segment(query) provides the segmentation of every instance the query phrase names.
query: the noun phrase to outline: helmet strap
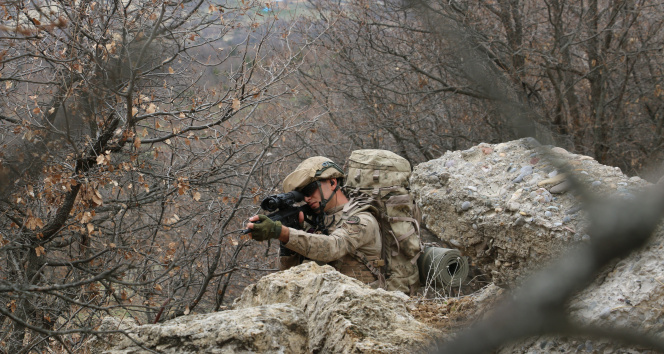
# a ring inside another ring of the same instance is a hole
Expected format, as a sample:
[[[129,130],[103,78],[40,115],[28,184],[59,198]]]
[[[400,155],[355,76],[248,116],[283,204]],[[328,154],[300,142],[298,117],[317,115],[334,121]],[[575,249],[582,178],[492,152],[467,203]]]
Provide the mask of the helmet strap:
[[[320,181],[316,181],[318,186],[321,198],[321,202],[319,203],[318,212],[318,216],[317,220],[320,227],[326,231],[330,225],[324,225],[325,208],[327,204],[336,194],[336,193],[340,188],[339,184],[337,179],[336,187],[332,191],[332,193],[329,198],[324,198],[322,187]]]
[[[326,204],[336,195],[336,191],[340,190],[339,189],[339,184],[337,181],[335,188],[333,189],[331,194],[329,198],[325,199],[320,181],[317,181],[321,197],[321,201],[319,204],[319,212],[322,214],[324,211]]]

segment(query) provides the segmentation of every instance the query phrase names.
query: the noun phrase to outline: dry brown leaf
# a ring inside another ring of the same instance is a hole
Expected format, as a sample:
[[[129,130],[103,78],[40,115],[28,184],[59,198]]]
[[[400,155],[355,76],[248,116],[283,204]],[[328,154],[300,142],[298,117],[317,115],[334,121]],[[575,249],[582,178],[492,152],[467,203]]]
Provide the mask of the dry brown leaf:
[[[83,212],[80,223],[83,224],[89,223],[92,219],[92,214],[89,212],[85,212],[84,214]]]
[[[37,228],[41,228],[44,226],[43,222],[40,218],[33,216],[31,211],[28,211],[28,217],[25,223],[26,227],[31,230],[35,230]]]
[[[45,251],[44,247],[40,245],[41,246],[36,247],[35,250],[37,256],[40,257],[41,255],[45,255]]]

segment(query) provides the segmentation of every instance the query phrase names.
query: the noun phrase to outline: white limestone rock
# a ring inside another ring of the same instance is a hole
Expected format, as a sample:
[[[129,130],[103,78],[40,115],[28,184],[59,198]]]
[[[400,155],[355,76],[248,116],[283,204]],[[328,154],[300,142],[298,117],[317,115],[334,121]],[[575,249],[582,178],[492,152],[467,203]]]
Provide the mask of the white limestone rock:
[[[465,151],[449,151],[439,158],[415,166],[411,180],[411,189],[423,213],[425,226],[451,248],[456,248],[471,259],[475,266],[500,286],[514,286],[522,278],[577,242],[582,242],[588,225],[585,213],[574,194],[567,188],[556,188],[567,183],[565,176],[552,162],[553,158],[565,161],[583,184],[593,192],[628,197],[648,184],[645,180],[626,177],[616,168],[602,165],[588,156],[572,154],[560,148],[543,148],[533,139],[528,138],[499,144],[481,144]]]
[[[569,187],[558,188],[566,179],[542,152],[535,141],[530,138],[495,145],[481,144],[463,152],[449,152],[440,158],[416,166],[411,181],[412,189],[425,217],[424,224],[445,243],[453,244],[465,254],[478,269],[501,286],[512,286],[534,271],[547,265],[548,261],[578,243],[592,241],[586,232],[588,226],[587,215]],[[647,247],[606,268],[595,282],[572,299],[569,306],[570,316],[581,323],[603,326],[621,326],[661,335],[664,329],[664,292],[664,228],[660,226]],[[590,157],[569,153],[559,148],[547,149],[570,165],[574,174],[587,189],[596,194],[633,199],[637,192],[652,185],[642,179],[626,176],[617,168],[601,165]],[[529,339],[505,346],[500,353],[585,352],[618,353],[643,351],[638,348],[621,348],[608,340],[594,341],[577,338],[561,338],[548,336]],[[445,184],[424,182],[434,180],[433,176],[446,174]],[[548,177],[532,185],[527,182],[535,175]],[[464,211],[457,207],[467,201],[472,206]],[[468,185],[476,186],[477,192],[468,190]]]
[[[107,349],[103,353],[111,354],[150,353],[149,350],[164,353],[307,353],[308,337],[307,323],[302,311],[287,304],[279,303],[270,305],[207,314],[184,316],[163,323],[139,326],[122,324],[118,319],[107,317],[99,330],[103,331],[124,330],[132,339],[117,333],[96,342],[95,348],[100,351],[104,343]]]
[[[329,266],[319,266],[312,261],[299,266],[263,277],[258,283],[247,287],[233,305],[236,310],[277,303],[288,303],[301,309],[307,319],[309,331],[309,352],[340,353],[392,353],[415,352],[424,350],[437,331],[417,321],[409,312],[407,305],[410,298],[401,292],[390,292],[380,289],[373,289],[352,278],[339,273]]]

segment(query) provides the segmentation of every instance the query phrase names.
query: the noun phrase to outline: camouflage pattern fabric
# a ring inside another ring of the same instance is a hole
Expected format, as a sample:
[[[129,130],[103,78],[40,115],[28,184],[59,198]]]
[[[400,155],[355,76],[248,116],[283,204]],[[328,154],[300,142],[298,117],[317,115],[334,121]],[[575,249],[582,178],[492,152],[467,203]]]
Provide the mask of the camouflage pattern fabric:
[[[369,212],[358,212],[350,216],[344,214],[342,205],[333,209],[326,217],[326,225],[331,222],[330,235],[310,233],[300,230],[290,228],[289,242],[285,244],[286,247],[310,259],[328,263],[344,274],[355,278],[367,284],[373,283],[376,279],[366,266],[355,259],[353,255],[358,250],[371,260],[379,259],[381,251],[381,240],[378,222]]]
[[[419,289],[420,285],[419,273],[417,263],[412,263],[412,258],[406,257],[402,252],[397,255],[390,258],[390,271],[391,275],[386,279],[386,290],[394,291],[398,290],[408,294],[412,295]]]

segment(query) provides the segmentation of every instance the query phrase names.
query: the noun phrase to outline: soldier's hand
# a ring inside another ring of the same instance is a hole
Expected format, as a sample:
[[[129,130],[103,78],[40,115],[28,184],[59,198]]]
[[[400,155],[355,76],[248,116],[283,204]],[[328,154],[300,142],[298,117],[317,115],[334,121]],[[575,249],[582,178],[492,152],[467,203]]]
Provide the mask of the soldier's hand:
[[[251,230],[251,237],[255,240],[259,241],[263,241],[271,239],[276,239],[280,236],[282,228],[282,223],[278,221],[273,221],[264,215],[258,215],[248,219],[251,221],[256,221],[256,223],[250,223],[246,226]]]

